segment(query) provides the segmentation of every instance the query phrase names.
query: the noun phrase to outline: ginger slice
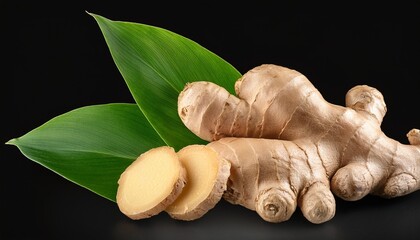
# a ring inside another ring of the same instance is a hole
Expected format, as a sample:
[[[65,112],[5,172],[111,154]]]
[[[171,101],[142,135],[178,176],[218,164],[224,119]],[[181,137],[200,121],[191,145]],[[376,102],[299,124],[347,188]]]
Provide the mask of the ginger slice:
[[[154,148],[140,155],[121,175],[118,181],[118,187],[116,199],[120,211],[130,218],[135,220],[147,218],[156,215],[161,212],[175,200],[182,191],[186,181],[185,170],[182,166],[175,151],[172,147],[162,146],[163,147]]]
[[[227,181],[230,174],[230,162],[220,157],[216,151],[204,145],[189,145],[180,150],[178,154],[181,163],[185,168],[187,172],[187,184],[178,198],[165,210],[171,217],[175,219],[188,221],[197,219],[201,217],[216,205],[220,200],[227,187]]]

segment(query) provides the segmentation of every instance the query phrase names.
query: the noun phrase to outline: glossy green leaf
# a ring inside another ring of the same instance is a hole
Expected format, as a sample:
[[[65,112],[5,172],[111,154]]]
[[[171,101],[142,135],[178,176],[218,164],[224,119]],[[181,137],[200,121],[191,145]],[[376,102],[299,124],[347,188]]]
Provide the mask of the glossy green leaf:
[[[177,113],[177,99],[180,92],[188,82],[203,80],[214,82],[233,92],[234,83],[241,75],[234,67],[224,60],[195,42],[187,38],[162,28],[143,24],[110,20],[98,15],[91,14],[97,21],[107,43],[112,56],[118,68],[126,82],[136,102],[148,120],[165,142],[176,149],[190,144],[203,142],[184,126]]]
[[[110,200],[115,201],[118,178],[125,168],[142,153],[154,147],[166,145],[146,120],[136,104],[106,104],[85,107],[77,109],[56,117],[19,138],[12,139],[7,143],[17,146],[26,157],[42,165],[69,180],[94,192]]]
[[[142,153],[152,148],[168,144],[177,150],[189,144],[204,142],[188,130],[182,123],[177,114],[177,100],[179,93],[188,82],[203,80],[212,81],[233,92],[234,82],[242,75],[228,63],[216,55],[189,39],[164,29],[142,24],[126,22],[112,21],[98,15],[93,15],[102,31],[116,65],[124,78],[137,104],[109,104],[83,107],[56,117],[21,137],[10,140],[7,144],[16,145],[25,156],[62,176],[67,179],[115,202],[118,178],[125,168]]]

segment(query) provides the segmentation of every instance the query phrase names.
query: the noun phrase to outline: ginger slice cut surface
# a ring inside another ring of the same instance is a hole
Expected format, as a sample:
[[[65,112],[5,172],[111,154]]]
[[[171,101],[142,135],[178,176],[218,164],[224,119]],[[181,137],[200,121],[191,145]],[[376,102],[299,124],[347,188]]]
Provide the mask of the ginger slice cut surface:
[[[179,158],[187,173],[187,184],[180,195],[165,211],[173,218],[181,220],[194,220],[201,217],[216,205],[220,200],[226,188],[227,180],[230,173],[230,163],[220,157],[216,151],[204,145],[192,145],[182,148],[178,153]]]
[[[174,149],[167,146],[157,147],[142,154],[122,173],[118,182],[118,187],[116,200],[119,208],[124,214],[133,219],[137,219],[148,218],[161,212],[177,198],[185,185],[185,170],[182,166]]]

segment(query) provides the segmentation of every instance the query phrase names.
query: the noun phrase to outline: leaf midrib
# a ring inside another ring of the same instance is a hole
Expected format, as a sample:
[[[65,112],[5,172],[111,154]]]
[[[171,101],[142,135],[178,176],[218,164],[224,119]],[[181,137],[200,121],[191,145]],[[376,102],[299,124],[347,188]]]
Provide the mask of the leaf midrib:
[[[121,154],[113,154],[108,152],[96,151],[82,150],[78,149],[78,150],[62,148],[54,148],[54,150],[53,150],[46,148],[36,148],[23,144],[15,144],[13,140],[12,140],[7,143],[8,144],[14,145],[20,149],[23,154],[25,154],[22,148],[30,149],[31,150],[35,150],[39,151],[39,150],[47,152],[56,152],[65,153],[65,152],[69,153],[74,152],[91,154],[95,154],[112,157],[119,158],[130,161],[134,161],[135,157],[130,156]]]

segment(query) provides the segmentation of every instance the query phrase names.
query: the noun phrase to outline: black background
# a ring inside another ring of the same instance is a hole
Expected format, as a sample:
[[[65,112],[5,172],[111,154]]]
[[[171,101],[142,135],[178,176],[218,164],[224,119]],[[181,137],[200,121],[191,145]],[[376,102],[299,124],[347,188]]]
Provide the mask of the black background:
[[[296,69],[307,76],[329,102],[343,105],[345,93],[354,85],[365,84],[375,87],[383,93],[389,110],[381,127],[387,135],[406,144],[406,134],[412,127],[420,128],[419,106],[420,80],[418,73],[420,66],[420,15],[418,6],[392,3],[372,6],[360,5],[303,4],[299,5],[281,2],[244,2],[226,6],[227,2],[196,2],[188,4],[153,2],[129,4],[119,1],[94,3],[90,0],[83,3],[71,1],[57,1],[46,4],[38,1],[25,3],[7,0],[0,2],[2,71],[1,82],[2,142],[22,135],[58,115],[82,106],[114,102],[134,102],[113,61],[97,24],[85,11],[95,13],[111,19],[149,24],[170,30],[193,40],[225,59],[243,73],[260,64],[273,63]],[[182,222],[174,220],[164,213],[146,220],[132,221],[119,212],[116,204],[72,183],[24,157],[17,148],[3,144],[1,148],[0,201],[2,221],[0,228],[0,239],[245,239],[361,239],[366,238],[403,239],[420,239],[420,191],[393,200],[370,196],[356,202],[348,202],[337,199],[337,215],[329,222],[319,225],[310,224],[298,210],[288,222],[273,224],[262,221],[257,214],[242,207],[228,204],[223,200],[201,219],[191,222]]]

